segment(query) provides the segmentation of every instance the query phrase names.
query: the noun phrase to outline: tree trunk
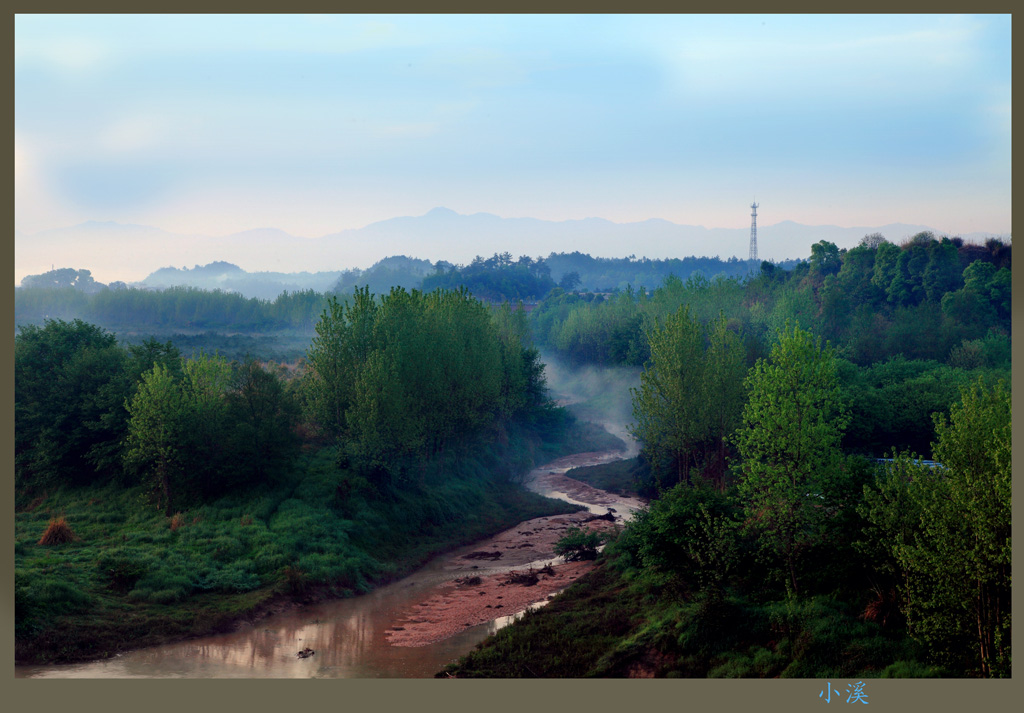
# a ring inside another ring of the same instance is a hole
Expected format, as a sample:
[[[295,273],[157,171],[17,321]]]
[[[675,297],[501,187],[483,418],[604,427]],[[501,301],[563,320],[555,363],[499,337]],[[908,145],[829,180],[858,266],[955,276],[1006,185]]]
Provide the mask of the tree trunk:
[[[162,462],[159,469],[161,484],[165,502],[165,515],[170,518],[173,514],[171,498],[171,493],[169,473],[166,463]]]

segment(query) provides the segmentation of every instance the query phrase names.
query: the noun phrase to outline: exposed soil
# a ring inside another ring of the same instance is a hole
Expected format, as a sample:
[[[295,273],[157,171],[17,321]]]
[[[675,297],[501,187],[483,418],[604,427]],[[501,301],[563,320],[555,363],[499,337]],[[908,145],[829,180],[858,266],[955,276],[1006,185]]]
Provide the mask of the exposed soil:
[[[571,526],[602,532],[616,526],[610,520],[598,519],[589,511],[570,514],[545,517],[528,520],[477,545],[472,552],[452,558],[445,569],[465,572],[465,576],[444,583],[425,592],[423,600],[400,613],[394,625],[384,634],[390,643],[397,646],[420,646],[439,641],[470,627],[514,615],[564,589],[594,566],[593,562],[564,563],[554,553],[554,545]],[[515,577],[527,574],[536,575],[535,585],[509,581],[517,579],[532,581],[533,577]]]
[[[533,585],[508,583],[509,575],[504,573],[480,577],[480,583],[474,584],[453,582],[440,586],[431,597],[416,605],[384,635],[392,645],[413,647],[430,644],[458,633],[468,627],[486,623],[502,617],[511,616],[567,587],[581,575],[593,569],[594,562],[555,563],[549,570],[553,574],[539,573],[537,569],[532,570],[539,580]]]
[[[561,473],[550,471],[543,471],[538,474],[533,487],[537,489],[552,490],[567,494],[570,498],[576,501],[607,507],[621,501],[622,497],[593,487],[581,481],[570,478]],[[593,457],[588,461],[581,460],[581,465],[595,465]],[[608,461],[615,460],[609,457]],[[569,467],[577,467],[573,465]]]

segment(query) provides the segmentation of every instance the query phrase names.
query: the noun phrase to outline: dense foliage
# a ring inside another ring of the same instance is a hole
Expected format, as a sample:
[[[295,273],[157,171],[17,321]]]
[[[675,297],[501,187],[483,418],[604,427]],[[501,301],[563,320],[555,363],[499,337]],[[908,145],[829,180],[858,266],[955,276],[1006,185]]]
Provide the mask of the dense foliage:
[[[870,547],[888,566],[888,585],[897,592],[912,635],[927,643],[934,658],[953,669],[989,676],[1010,675],[1011,515],[1011,419],[1010,394],[1002,383],[988,389],[977,382],[964,389],[961,403],[955,404],[948,415],[936,414],[938,441],[934,450],[941,466],[925,465],[908,452],[898,456],[874,484],[866,485],[861,510],[869,523]]]
[[[540,342],[575,364],[644,365],[640,388],[633,391],[634,416],[642,450],[638,463],[599,475],[634,479],[633,487],[657,496],[607,548],[596,573],[573,586],[565,596],[498,634],[445,673],[460,676],[616,676],[637,675],[731,677],[1006,676],[1011,674],[1010,397],[1004,381],[1010,366],[1010,247],[994,240],[981,247],[922,233],[898,247],[872,235],[848,252],[822,241],[812,247],[810,260],[787,272],[768,262],[754,279],[668,279],[659,289],[606,296],[554,292],[530,315]],[[708,446],[709,411],[724,417],[725,474]],[[545,636],[564,642],[547,646]]]
[[[649,330],[646,335],[651,356],[647,367],[641,375],[641,387],[634,391],[634,436],[646,446],[646,455],[660,481],[664,481],[663,472],[674,464],[676,481],[689,482],[691,468],[704,466],[707,474],[722,485],[726,467],[726,439],[736,427],[744,396],[745,354],[738,336],[728,329],[724,316],[704,326],[693,317],[685,304],[659,328]]]
[[[883,465],[838,459],[832,435],[832,469],[829,474],[803,473],[792,480],[773,473],[774,485],[758,490],[768,479],[722,491],[705,482],[679,483],[662,491],[605,549],[594,572],[582,578],[552,602],[497,633],[437,676],[476,677],[730,677],[870,678],[1007,676],[1011,674],[1010,395],[1003,385],[987,387],[979,382],[966,389],[948,417],[940,415],[935,451],[944,461],[938,468],[904,454]],[[763,525],[791,505],[801,549],[792,551],[784,531],[766,534]],[[829,356],[804,335],[789,333],[790,349],[804,350],[806,365],[827,363]],[[836,394],[833,376],[831,387],[809,385],[804,396],[821,411]],[[806,429],[798,424],[782,428],[794,435]],[[786,361],[780,353],[764,366]]]
[[[548,400],[541,365],[522,310],[487,307],[464,291],[424,293],[396,288],[380,299],[358,288],[349,300],[329,299],[305,366],[294,372],[272,365],[198,353],[185,360],[171,343],[120,344],[112,333],[82,321],[47,320],[43,326],[23,325],[16,336],[16,497],[18,505],[16,564],[19,659],[72,658],[111,654],[124,646],[205,631],[275,595],[303,596],[318,586],[340,594],[362,591],[439,550],[489,534],[522,518],[572,509],[517,490],[516,481],[536,459],[558,454],[565,444],[602,446]],[[48,522],[59,522],[73,535],[60,542],[40,537]]]
[[[269,301],[185,288],[156,291],[96,286],[87,271],[60,272],[16,291],[15,387],[16,599],[19,656],[63,657],[109,654],[146,630],[177,636],[209,628],[277,593],[303,597],[316,587],[359,592],[432,552],[544,507],[517,492],[513,483],[538,455],[580,437],[546,394],[542,363],[530,335],[572,364],[642,367],[631,404],[642,451],[634,465],[604,467],[601,478],[622,478],[655,500],[600,555],[598,574],[580,583],[567,598],[530,615],[454,669],[461,675],[833,676],[1010,675],[1010,560],[1010,246],[994,240],[980,246],[921,233],[898,247],[872,235],[850,251],[822,241],[792,270],[765,261],[756,277],[701,270],[665,277],[658,288],[573,292],[592,278],[581,258],[562,264],[557,288],[547,262],[503,254],[462,267],[443,264],[423,280],[434,292],[399,285],[380,297],[349,273],[340,296],[301,291]],[[305,330],[313,336],[303,362],[292,368],[198,352],[186,360],[170,341],[119,342],[110,326],[144,324],[168,330]],[[559,546],[568,557],[595,557],[599,541],[576,531]],[[532,313],[485,303],[545,297]],[[540,650],[521,642],[519,630],[550,638]]]
[[[426,293],[395,288],[378,302],[367,289],[356,289],[348,305],[332,300],[319,324],[309,352],[309,366],[304,385],[313,416],[326,433],[337,438],[343,457],[376,478],[404,476],[414,466],[445,451],[449,445],[484,428],[548,408],[537,352],[528,346],[529,336],[523,312],[505,307],[494,313],[464,290]]]
[[[73,286],[28,286],[15,289],[15,324],[19,326],[42,325],[47,319],[83,320],[107,329],[166,334],[169,330],[194,331],[218,330],[263,333],[284,330],[311,331],[326,303],[324,294],[309,290],[281,293],[273,300],[245,297],[236,293],[179,286],[158,290],[130,287],[112,288],[106,287],[94,292],[87,292]]]
[[[762,263],[760,273],[750,279],[692,276],[684,281],[673,275],[654,291],[628,289],[613,295],[568,293],[555,289],[529,316],[539,345],[572,364],[646,366],[645,380],[660,381],[657,398],[666,399],[704,382],[698,372],[706,361],[697,357],[697,324],[707,331],[721,319],[742,347],[747,367],[766,356],[790,322],[830,342],[835,352],[839,382],[852,419],[843,441],[845,449],[879,458],[892,449],[911,449],[928,456],[934,435],[931,413],[948,410],[964,384],[981,375],[989,382],[1008,376],[1010,364],[1010,247],[995,239],[982,246],[923,233],[896,247],[879,236],[867,236],[858,247],[844,251],[825,241],[812,246],[811,259],[788,271],[770,262]],[[693,447],[680,448],[680,427],[668,429],[647,389],[643,412],[657,421],[655,425],[638,418],[638,429],[662,428],[663,437],[643,437],[656,470],[667,448],[680,472],[694,466],[716,468],[708,454],[695,461]],[[678,311],[685,309],[693,338],[681,341]],[[691,355],[674,354],[675,368],[666,362],[673,350],[683,349],[686,343]],[[678,397],[669,411],[678,419],[683,415]],[[720,383],[734,385],[742,380],[734,375]],[[722,413],[737,414],[735,406]],[[722,385],[707,392],[721,393]]]
[[[632,288],[636,290],[643,288],[651,290],[662,284],[666,278],[673,276],[684,281],[691,277],[702,276],[710,280],[720,276],[727,278],[745,278],[758,271],[761,264],[757,261],[743,260],[733,257],[723,260],[717,257],[691,257],[658,259],[631,256],[623,258],[595,257],[576,251],[571,253],[551,253],[545,260],[551,271],[552,277],[560,283],[566,274],[574,273],[582,290],[596,292],[613,292]],[[787,260],[780,264],[781,269],[791,269],[799,261]]]
[[[467,266],[459,266],[439,262],[434,273],[423,279],[423,290],[441,288],[452,290],[463,287],[479,298],[497,302],[541,299],[556,285],[550,275],[550,269],[542,258],[533,259],[524,255],[513,261],[512,254],[505,252],[486,259],[478,256]]]

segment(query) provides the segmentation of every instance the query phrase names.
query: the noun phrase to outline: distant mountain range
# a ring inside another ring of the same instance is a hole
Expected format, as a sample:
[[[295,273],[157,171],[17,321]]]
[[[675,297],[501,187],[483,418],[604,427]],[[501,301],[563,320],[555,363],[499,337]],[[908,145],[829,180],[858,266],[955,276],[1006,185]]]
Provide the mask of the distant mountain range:
[[[250,272],[326,274],[370,266],[386,257],[400,254],[428,260],[467,263],[477,255],[488,256],[500,252],[538,257],[555,252],[581,252],[600,257],[644,256],[654,258],[695,256],[747,258],[749,250],[749,228],[708,228],[655,219],[630,223],[617,223],[599,218],[553,221],[530,218],[505,218],[486,213],[464,215],[445,208],[436,208],[421,216],[398,217],[316,238],[302,238],[274,228],[255,229],[220,237],[174,234],[149,226],[96,221],[30,234],[15,232],[15,284],[27,275],[44,273],[54,267],[88,268],[98,282],[139,281],[163,267],[230,262]],[[810,245],[824,239],[842,247],[852,247],[866,234],[878,232],[894,243],[926,229],[943,236],[943,231],[922,225],[894,224],[872,227],[810,226],[788,221],[758,227],[759,258],[773,260],[810,257]],[[961,235],[965,240],[981,242],[994,234],[976,233]]]

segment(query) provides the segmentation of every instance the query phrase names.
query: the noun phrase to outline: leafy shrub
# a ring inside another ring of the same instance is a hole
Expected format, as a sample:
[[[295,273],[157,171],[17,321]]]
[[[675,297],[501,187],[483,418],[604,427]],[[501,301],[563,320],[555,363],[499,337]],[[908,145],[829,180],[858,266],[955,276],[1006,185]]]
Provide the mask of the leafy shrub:
[[[577,527],[570,527],[562,538],[557,541],[554,547],[555,554],[563,556],[567,562],[589,560],[596,560],[598,548],[603,542],[602,534]]]
[[[700,589],[719,588],[733,569],[738,559],[738,548],[733,504],[729,496],[706,485],[694,486],[680,484],[670,489],[652,503],[644,522],[636,548],[641,565],[675,577]]]
[[[96,564],[97,569],[107,580],[110,587],[116,591],[125,592],[129,591],[148,570],[148,563],[141,557],[135,553],[125,550],[117,549],[106,552],[99,557]]]
[[[184,600],[193,592],[194,584],[189,577],[179,574],[175,574],[162,569],[148,572],[127,595],[130,601],[147,601],[162,604],[166,604]]]
[[[941,668],[934,666],[930,666],[914,661],[897,661],[884,669],[880,674],[880,678],[938,678],[943,676],[943,672]]]
[[[752,667],[750,657],[743,655],[731,654],[725,662],[711,669],[708,673],[708,678],[746,678],[753,677],[755,672]]]
[[[82,611],[90,607],[94,602],[94,598],[72,583],[51,577],[44,577],[41,581],[31,586],[30,595],[34,602],[44,609],[57,614],[72,613]]]
[[[259,576],[247,570],[243,563],[237,563],[215,571],[202,583],[202,588],[215,590],[229,593],[250,591],[257,588],[262,584]]]

